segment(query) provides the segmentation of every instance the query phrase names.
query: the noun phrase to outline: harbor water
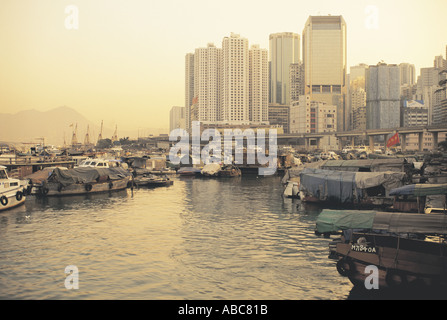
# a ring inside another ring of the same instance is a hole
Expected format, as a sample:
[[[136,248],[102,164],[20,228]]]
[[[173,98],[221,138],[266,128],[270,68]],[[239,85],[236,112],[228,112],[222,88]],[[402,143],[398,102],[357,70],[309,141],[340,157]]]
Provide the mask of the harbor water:
[[[297,199],[282,198],[283,189],[279,176],[261,177],[254,175],[245,175],[241,177],[223,179],[183,177],[175,177],[173,186],[151,189],[143,188],[93,195],[42,199],[29,196],[23,206],[0,213],[0,299],[185,299],[330,300],[348,299],[353,285],[337,273],[334,260],[328,259],[328,239],[316,236],[314,232],[316,219],[321,209],[303,205]],[[64,273],[67,266],[76,267],[78,288],[67,287],[67,278],[74,273]]]

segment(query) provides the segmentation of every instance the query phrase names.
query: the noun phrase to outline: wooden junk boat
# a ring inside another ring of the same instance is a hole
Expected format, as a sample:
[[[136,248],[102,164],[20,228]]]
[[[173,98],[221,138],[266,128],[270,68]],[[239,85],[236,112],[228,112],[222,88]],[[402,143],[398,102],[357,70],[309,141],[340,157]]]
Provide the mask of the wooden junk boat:
[[[38,185],[34,184],[35,194],[39,196],[54,196],[77,195],[104,192],[121,190],[126,188],[132,179],[132,176],[130,172],[120,167],[105,168],[81,167],[71,169],[54,168],[49,174],[48,178],[40,181]]]
[[[410,285],[423,285],[418,287],[440,287],[445,288],[447,284],[447,214],[426,214],[353,210],[332,210],[324,209],[319,216],[316,223],[316,234],[323,234],[328,235],[341,233],[341,237],[329,244],[330,252],[329,257],[337,260],[336,268],[341,275],[347,277],[356,287],[364,287],[370,272],[365,271],[367,266],[376,266],[378,271],[378,282],[379,288],[406,288]]]

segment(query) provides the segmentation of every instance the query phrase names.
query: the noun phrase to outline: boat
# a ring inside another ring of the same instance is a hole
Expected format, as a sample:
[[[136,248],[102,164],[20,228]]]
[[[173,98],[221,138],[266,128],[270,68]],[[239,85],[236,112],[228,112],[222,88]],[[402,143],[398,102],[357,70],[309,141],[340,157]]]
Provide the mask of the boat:
[[[219,173],[222,169],[221,165],[217,163],[208,163],[210,164],[206,164],[201,171],[201,173],[203,176],[210,177],[218,177],[219,175]]]
[[[147,174],[143,175],[134,177],[134,184],[138,187],[143,187],[141,186],[149,187],[153,187],[168,186],[173,185],[173,180],[172,180],[166,176],[162,177],[163,176],[158,176],[151,174]]]
[[[329,257],[336,260],[336,269],[343,276],[347,277],[357,287],[365,286],[366,281],[371,281],[369,270],[373,267],[377,269],[376,280],[379,288],[406,288],[410,285],[421,285],[425,287],[447,287],[447,279],[447,214],[428,214],[350,210],[325,210],[320,213],[316,223],[316,234],[323,234],[327,235],[340,234],[340,238],[336,239],[329,244]]]
[[[84,160],[80,163],[79,167],[84,167],[103,168],[108,168],[112,166],[109,166],[109,161],[101,159],[93,159],[89,158]]]
[[[201,173],[202,168],[190,167],[182,167],[177,170],[177,174],[181,175],[182,176],[199,176]]]
[[[299,182],[296,181],[292,181],[288,180],[286,186],[282,195],[288,198],[299,198]]]
[[[121,190],[126,188],[132,179],[132,176],[130,172],[120,167],[104,168],[90,167],[77,167],[79,168],[68,169],[64,170],[60,168],[55,168],[51,173],[48,178],[44,180],[38,185],[34,185],[37,190],[36,195],[41,196],[54,196],[77,195]]]
[[[316,169],[306,168],[300,173],[299,196],[302,202],[326,203],[327,204],[362,207],[389,206],[393,206],[393,198],[389,194],[390,190],[404,185],[407,175],[403,172],[395,172],[391,171],[379,172],[357,172]]]
[[[0,211],[10,209],[21,205],[25,203],[26,197],[30,190],[29,185],[27,180],[23,180],[15,179],[9,177],[5,166],[0,166]]]
[[[241,176],[241,171],[237,166],[233,165],[225,165],[223,166],[222,166],[220,171],[218,172],[218,176],[221,177],[237,177]]]
[[[149,173],[155,175],[166,175],[177,174],[177,171],[169,168],[163,168],[156,170],[157,169],[151,170],[149,170]]]
[[[393,189],[390,192],[390,196],[394,196],[393,209],[404,212],[431,213],[447,213],[446,208],[447,184],[433,184],[425,183],[423,184],[412,184]],[[438,203],[435,207],[429,202]]]

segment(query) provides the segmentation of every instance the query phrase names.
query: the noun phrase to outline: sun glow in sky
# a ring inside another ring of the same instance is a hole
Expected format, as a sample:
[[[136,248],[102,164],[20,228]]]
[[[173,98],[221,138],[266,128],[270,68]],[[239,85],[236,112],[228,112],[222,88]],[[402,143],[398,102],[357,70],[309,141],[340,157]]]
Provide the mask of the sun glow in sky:
[[[301,34],[309,15],[342,15],[347,23],[348,67],[361,63],[376,64],[380,61],[398,64],[404,62],[415,64],[417,75],[421,67],[431,67],[435,56],[442,55],[445,59],[447,40],[447,0],[416,1],[412,0],[318,0],[312,1],[290,0],[228,0],[224,1],[206,0],[169,0],[165,1],[135,0],[2,0],[0,14],[0,113],[15,113],[21,110],[34,109],[44,111],[64,105],[75,109],[91,121],[115,123],[122,129],[149,128],[169,128],[169,108],[184,105],[184,55],[211,42],[220,47],[223,38],[233,32],[247,38],[250,45],[255,44],[268,49],[269,33],[292,32]],[[67,29],[67,18],[72,16],[64,10],[71,4],[78,9],[78,29]]]

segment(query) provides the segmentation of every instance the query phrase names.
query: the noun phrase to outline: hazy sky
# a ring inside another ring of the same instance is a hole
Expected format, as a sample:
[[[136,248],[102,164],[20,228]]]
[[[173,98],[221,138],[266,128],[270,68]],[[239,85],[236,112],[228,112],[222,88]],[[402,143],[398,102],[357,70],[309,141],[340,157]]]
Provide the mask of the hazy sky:
[[[447,35],[447,0],[441,0],[315,0],[311,1],[291,0],[268,1],[264,0],[162,0],[2,0],[0,12],[0,112],[14,113],[26,109],[47,110],[63,105],[74,108],[89,119],[98,123],[102,120],[110,126],[126,129],[150,127],[156,128],[169,127],[169,111],[171,106],[184,106],[184,55],[211,42],[220,48],[222,39],[234,32],[248,39],[250,44],[257,44],[268,49],[268,34],[280,32],[295,32],[301,34],[308,15],[342,15],[347,23],[348,53],[348,67],[360,63],[375,64],[381,60],[390,63],[408,62],[415,64],[418,75],[420,67],[432,67],[435,55],[446,55]],[[69,5],[77,6],[79,17],[78,29],[69,29],[73,11],[64,12]]]

